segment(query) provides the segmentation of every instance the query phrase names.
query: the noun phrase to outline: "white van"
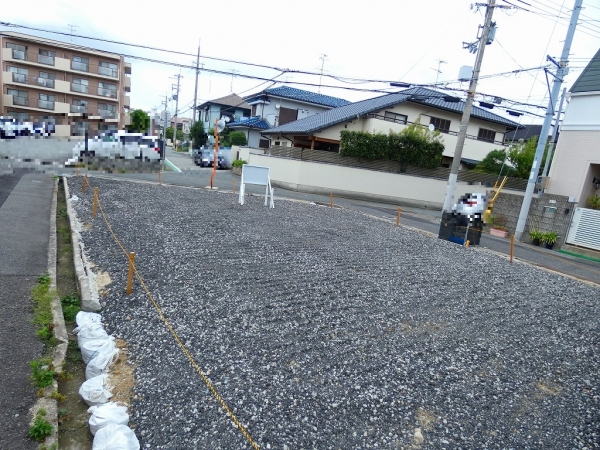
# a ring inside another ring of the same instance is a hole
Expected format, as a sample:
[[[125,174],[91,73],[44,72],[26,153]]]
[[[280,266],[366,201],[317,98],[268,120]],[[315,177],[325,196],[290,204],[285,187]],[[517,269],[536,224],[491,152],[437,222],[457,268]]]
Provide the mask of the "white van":
[[[138,159],[148,161],[155,161],[161,159],[158,137],[152,136],[147,136],[142,133],[131,133],[124,131],[117,131],[115,132],[106,132],[101,135],[88,140],[88,149],[86,155],[85,146],[85,142],[80,142],[73,148],[73,156],[79,158],[84,156],[104,158],[121,159]]]

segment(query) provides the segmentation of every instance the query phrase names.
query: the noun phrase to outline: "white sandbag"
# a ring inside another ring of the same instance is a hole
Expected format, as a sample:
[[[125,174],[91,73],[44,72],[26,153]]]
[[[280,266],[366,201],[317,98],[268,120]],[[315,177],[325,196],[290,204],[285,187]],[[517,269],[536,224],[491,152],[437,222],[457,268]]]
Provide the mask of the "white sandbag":
[[[99,314],[91,312],[79,311],[76,315],[75,320],[78,327],[80,327],[86,323],[101,323],[102,316]]]
[[[107,384],[107,374],[103,374],[96,377],[91,378],[83,383],[79,390],[79,393],[83,400],[90,406],[100,405],[107,402],[113,394],[109,390]]]
[[[112,424],[112,423],[98,430],[94,438],[92,450],[139,450],[140,446],[139,442],[133,431],[128,426],[124,425]]]
[[[95,358],[102,348],[102,352],[111,351],[116,348],[115,338],[112,336],[108,336],[107,338],[103,338],[94,340],[89,340],[84,343],[81,347],[81,352],[84,364],[88,364],[93,358]]]
[[[129,416],[127,412],[127,408],[124,406],[120,406],[113,402],[109,402],[104,404],[96,406],[92,406],[88,409],[88,413],[92,415],[89,420],[89,425],[91,433],[95,435],[99,429],[103,428],[109,424],[129,425]]]
[[[108,335],[104,328],[102,324],[98,323],[87,323],[74,329],[72,333],[77,334],[78,340],[78,345],[80,349],[84,343],[91,340],[103,339],[107,339]]]
[[[86,379],[90,379],[100,375],[107,372],[110,367],[118,358],[119,354],[119,350],[114,347],[111,351],[108,347],[101,347],[98,352],[97,356],[91,359],[87,365],[85,373]]]

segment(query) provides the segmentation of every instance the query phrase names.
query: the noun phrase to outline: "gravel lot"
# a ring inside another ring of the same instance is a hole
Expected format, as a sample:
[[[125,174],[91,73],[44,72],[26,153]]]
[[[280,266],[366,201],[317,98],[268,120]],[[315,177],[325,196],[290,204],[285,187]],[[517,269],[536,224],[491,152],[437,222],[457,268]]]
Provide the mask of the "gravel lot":
[[[127,250],[136,252],[136,265],[177,333],[261,449],[472,448],[600,448],[600,289],[482,251],[449,243],[354,212],[275,199],[275,210],[264,207],[262,198],[250,197],[242,208],[232,194],[90,178],[92,185],[98,187],[103,208]],[[241,449],[250,447],[188,362],[138,284],[130,297],[124,294],[127,272],[127,261],[98,215],[91,229],[82,233],[89,258],[113,279],[103,312],[109,332],[129,342],[138,382],[132,418],[143,449]],[[93,191],[81,195],[81,179],[70,178],[69,186],[81,198],[73,204],[82,223],[89,223]]]

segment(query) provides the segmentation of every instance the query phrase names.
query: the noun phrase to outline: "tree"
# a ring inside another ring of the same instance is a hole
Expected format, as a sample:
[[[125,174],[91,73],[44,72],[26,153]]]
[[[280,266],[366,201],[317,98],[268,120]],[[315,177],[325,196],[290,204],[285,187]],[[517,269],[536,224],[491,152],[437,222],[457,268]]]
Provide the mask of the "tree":
[[[514,168],[515,174],[518,178],[528,179],[530,174],[537,147],[538,137],[536,136],[527,141],[513,146],[508,153],[508,159]],[[544,167],[546,157],[549,145],[549,141],[547,141],[542,160],[538,168],[538,175],[540,170]]]
[[[503,174],[511,176],[514,175],[514,169],[508,164],[507,153],[506,149],[497,149],[491,151],[481,162],[476,165],[474,171],[484,173],[499,175],[501,170]]]
[[[150,126],[150,118],[148,114],[144,111],[140,109],[136,109],[130,113],[131,123],[127,126],[127,130],[131,132],[143,133],[147,133]]]
[[[166,138],[172,140],[173,138],[173,127],[170,127],[166,129]],[[182,141],[184,139],[184,135],[182,130],[181,129],[177,129],[177,139],[178,141]]]
[[[202,146],[206,143],[207,137],[204,131],[203,125],[201,121],[195,121],[190,128],[190,137],[192,140],[192,144],[193,148],[198,148]]]
[[[243,146],[247,144],[247,140],[244,132],[242,131],[234,131],[230,133],[229,137],[231,144],[232,145],[236,145]]]

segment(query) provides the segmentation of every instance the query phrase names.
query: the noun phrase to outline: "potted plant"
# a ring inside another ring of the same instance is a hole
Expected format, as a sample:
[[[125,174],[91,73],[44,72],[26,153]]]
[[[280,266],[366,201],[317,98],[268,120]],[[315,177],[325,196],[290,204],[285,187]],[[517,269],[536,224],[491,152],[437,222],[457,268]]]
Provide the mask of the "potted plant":
[[[554,245],[557,241],[558,239],[558,235],[554,232],[547,232],[549,233],[544,233],[541,239],[541,240],[545,245],[547,249],[552,249]]]
[[[502,216],[497,216],[492,219],[491,224],[490,234],[496,236],[506,238],[508,235],[508,229],[506,226],[506,218]]]
[[[533,245],[539,246],[539,245],[542,240],[544,234],[541,232],[537,230],[533,229],[529,233]]]
[[[600,210],[600,196],[596,194],[596,195],[591,196],[588,200],[589,203],[591,208],[595,210]]]

